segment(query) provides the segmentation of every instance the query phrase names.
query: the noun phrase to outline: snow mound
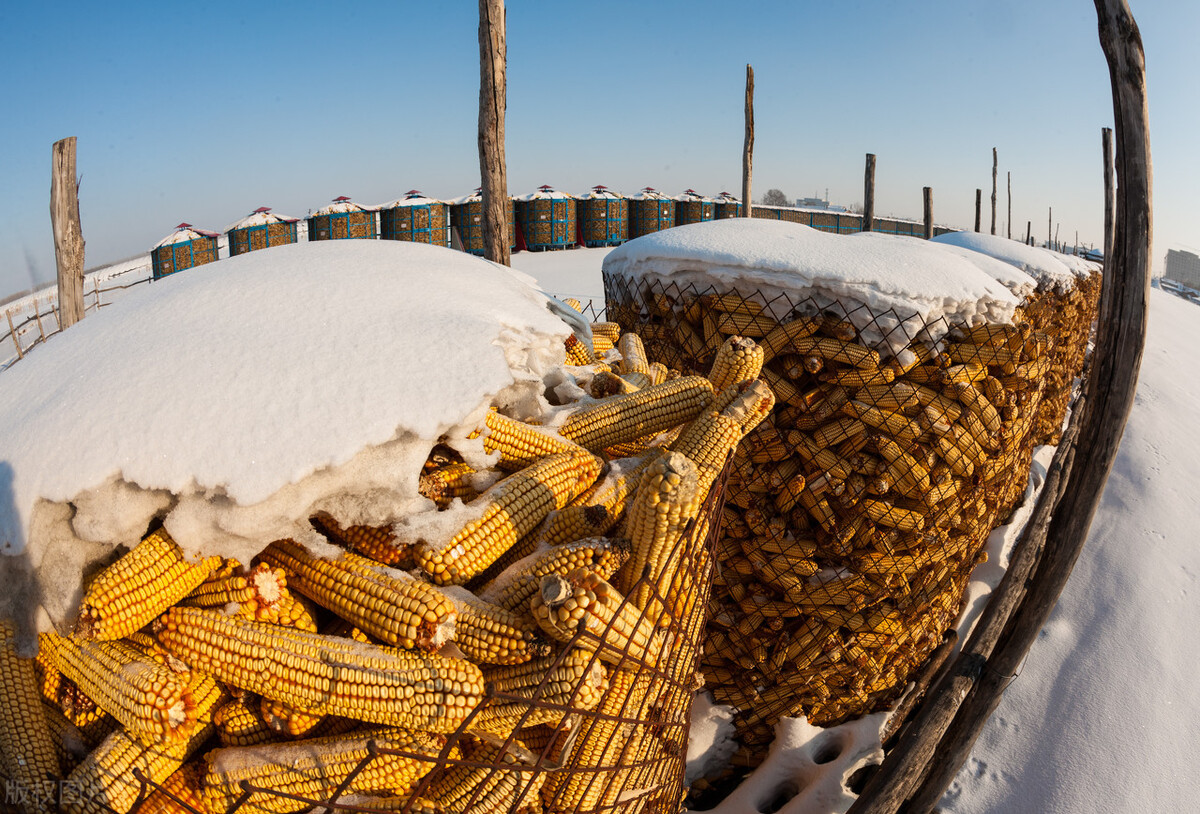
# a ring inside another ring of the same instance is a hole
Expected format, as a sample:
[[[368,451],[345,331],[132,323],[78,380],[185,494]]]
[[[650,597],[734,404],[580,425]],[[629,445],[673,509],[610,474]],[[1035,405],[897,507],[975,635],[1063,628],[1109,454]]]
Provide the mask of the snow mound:
[[[906,241],[871,232],[842,236],[787,222],[734,218],[676,227],[632,240],[613,250],[604,260],[603,272],[632,283],[643,281],[727,292],[761,292],[776,320],[788,316],[774,310],[790,308],[782,299],[770,302],[781,293],[794,302],[810,297],[819,308],[839,307],[847,311],[865,341],[897,354],[916,337],[937,341],[953,323],[1010,323],[1019,300],[1007,289],[972,263],[921,240]],[[867,309],[846,307],[862,303]]]
[[[951,232],[933,238],[934,243],[958,246],[996,258],[1012,265],[1036,279],[1041,289],[1053,289],[1060,292],[1068,291],[1074,286],[1076,275],[1061,259],[1062,255],[999,236],[974,232]]]
[[[568,326],[558,314],[566,310],[539,291],[529,277],[464,253],[423,244],[385,241],[333,241],[292,244],[238,256],[154,283],[82,321],[3,374],[0,411],[0,546],[0,568],[18,578],[54,559],[55,574],[41,574],[39,598],[54,623],[68,618],[84,568],[137,541],[156,516],[189,555],[219,554],[245,560],[276,538],[312,536],[307,518],[321,509],[345,523],[389,524],[434,509],[417,491],[421,467],[436,440],[445,435],[482,457],[482,442],[464,440],[493,403],[532,416],[549,408],[543,393],[559,383]],[[13,590],[0,604],[23,608]]]

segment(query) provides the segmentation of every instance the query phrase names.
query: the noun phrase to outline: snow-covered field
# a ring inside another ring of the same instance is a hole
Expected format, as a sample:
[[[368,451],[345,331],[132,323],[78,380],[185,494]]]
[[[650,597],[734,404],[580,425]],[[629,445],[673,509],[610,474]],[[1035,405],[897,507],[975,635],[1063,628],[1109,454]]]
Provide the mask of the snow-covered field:
[[[1059,606],[942,803],[946,812],[1176,812],[1196,810],[1200,792],[1200,702],[1191,672],[1200,659],[1200,605],[1196,583],[1200,560],[1194,529],[1200,473],[1200,428],[1196,406],[1200,393],[1200,313],[1192,304],[1156,290],[1151,293],[1150,330],[1135,407],[1087,546]],[[845,810],[853,798],[841,788],[850,771],[872,757],[882,715],[835,730],[818,730],[801,721],[784,721],[769,763],[718,809],[729,814],[760,811],[784,789],[794,797],[780,810],[800,814]],[[513,267],[534,277],[544,291],[603,304],[600,265],[608,248],[514,254]],[[720,758],[725,715],[702,704],[694,747],[713,745]],[[139,392],[164,407],[188,399],[192,391],[170,379],[145,385]],[[24,438],[10,425],[0,458],[0,484],[19,489],[10,464]],[[235,337],[221,336],[195,348],[190,358],[199,367],[212,365],[214,355],[235,346]],[[0,374],[0,401],[17,377],[34,376],[44,366],[27,360]],[[219,271],[216,265],[162,284],[161,293],[185,285],[201,292],[200,277]],[[330,354],[354,337],[321,337],[319,323],[305,326],[315,342],[330,341]],[[50,404],[71,398],[58,380],[42,382]],[[70,333],[32,351],[30,356],[55,355],[55,345],[72,339]],[[158,284],[133,289],[149,309]],[[82,403],[73,415],[81,422],[94,419]],[[377,394],[382,399],[395,394],[394,387],[384,381]],[[999,547],[1016,533],[1012,529],[992,541]],[[254,376],[246,358],[239,376]],[[827,761],[831,743],[839,756]],[[248,480],[262,474],[244,470]],[[205,406],[219,414],[222,405]]]

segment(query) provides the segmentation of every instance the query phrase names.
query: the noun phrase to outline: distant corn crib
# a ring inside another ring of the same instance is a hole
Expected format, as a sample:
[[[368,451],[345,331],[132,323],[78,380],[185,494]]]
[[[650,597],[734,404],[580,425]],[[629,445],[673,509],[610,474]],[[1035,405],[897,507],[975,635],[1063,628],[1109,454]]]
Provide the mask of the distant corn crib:
[[[37,659],[19,658],[11,630],[0,638],[0,763],[15,811],[96,812],[300,812],[336,803],[338,811],[495,812],[677,811],[682,799],[687,740],[724,486],[736,445],[771,410],[768,389],[728,369],[723,388],[649,361],[639,338],[597,322],[592,337],[578,336],[577,382],[603,392],[602,372],[628,384],[621,393],[592,397],[581,388],[575,409],[555,431],[492,412],[477,432],[488,452],[499,453],[495,471],[476,473],[447,445],[430,450],[420,489],[441,509],[466,500],[482,510],[446,543],[401,544],[389,529],[355,526],[327,513],[313,518],[313,527],[346,553],[324,557],[294,539],[268,542],[251,564],[211,557],[192,563],[164,529],[156,530],[85,585],[77,629],[68,635],[42,633]]]
[[[958,614],[971,568],[986,557],[983,546],[991,529],[1002,522],[1024,493],[1041,401],[1056,339],[1036,331],[1030,322],[951,329],[935,348],[916,340],[892,357],[862,343],[859,329],[869,327],[886,336],[897,315],[820,309],[811,301],[779,295],[769,301],[757,292],[703,290],[605,275],[607,315],[627,331],[638,331],[650,356],[682,371],[722,380],[733,365],[738,378],[760,374],[775,392],[775,408],[739,446],[729,481],[701,671],[717,702],[735,706],[741,762],[760,763],[781,716],[802,716],[822,726],[888,707]]]

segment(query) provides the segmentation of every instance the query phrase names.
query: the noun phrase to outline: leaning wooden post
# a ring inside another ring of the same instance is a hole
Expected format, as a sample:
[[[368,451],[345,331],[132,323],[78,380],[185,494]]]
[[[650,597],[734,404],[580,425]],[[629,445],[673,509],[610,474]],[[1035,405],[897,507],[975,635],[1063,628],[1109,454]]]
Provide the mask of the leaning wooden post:
[[[55,247],[61,327],[65,329],[84,318],[83,287],[84,247],[80,221],[76,167],[76,137],[68,137],[54,143],[52,149],[52,174],[50,196],[50,211]]]
[[[1025,241],[1026,245],[1032,245],[1031,225],[1031,221],[1027,221],[1027,233]]]
[[[1007,238],[1011,240],[1012,234],[1012,206],[1011,183],[1011,171],[1007,171],[1007,206],[1008,210],[1007,227]]]
[[[993,181],[991,199],[991,224],[990,235],[996,235],[997,188],[998,155],[997,148],[993,147],[993,157],[992,180]]]
[[[1110,261],[1112,248],[1114,224],[1113,142],[1113,132],[1111,128],[1102,128],[1102,149],[1104,176],[1104,264],[1106,269]]]
[[[503,0],[479,0],[480,95],[479,103],[478,139],[481,180],[483,241],[485,258],[504,265],[511,265],[507,204],[508,200],[505,155],[506,68],[505,9]]]
[[[754,123],[753,110],[754,76],[752,66],[747,63],[746,70],[745,113],[745,130],[743,156],[742,201],[742,217],[748,218],[752,216],[751,192],[752,188],[752,164],[754,141]]]
[[[864,204],[861,231],[872,231],[873,227],[875,206],[874,202],[876,155],[868,153],[866,157],[864,185]]]
[[[977,234],[981,229],[981,196],[982,190],[978,187],[976,190],[974,230]]]
[[[924,214],[924,237],[928,240],[932,239],[933,235],[933,212],[932,191],[932,187],[923,187]]]

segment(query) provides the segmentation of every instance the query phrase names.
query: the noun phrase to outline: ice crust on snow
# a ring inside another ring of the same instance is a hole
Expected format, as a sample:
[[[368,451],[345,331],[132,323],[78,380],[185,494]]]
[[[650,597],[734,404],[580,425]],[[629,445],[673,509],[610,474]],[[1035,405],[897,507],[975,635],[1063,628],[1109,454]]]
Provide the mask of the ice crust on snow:
[[[53,338],[21,364],[4,372],[0,396],[0,542],[6,555],[0,565],[19,575],[38,568],[51,549],[62,560],[60,572],[40,586],[51,621],[64,622],[84,568],[121,545],[132,546],[156,516],[189,555],[218,553],[245,561],[273,539],[314,537],[306,518],[323,509],[348,524],[419,526],[424,515],[448,523],[417,490],[421,467],[436,439],[446,434],[482,458],[482,443],[464,441],[494,402],[531,416],[550,408],[543,392],[559,379],[569,327],[558,314],[567,308],[540,293],[528,276],[454,250],[407,242],[336,241],[293,244],[250,253],[145,286]]]
[[[1025,272],[1038,281],[1039,288],[1066,291],[1073,287],[1076,277],[1075,272],[1062,261],[1062,255],[1038,247],[1034,247],[1000,236],[974,232],[949,232],[933,238],[932,242],[966,248],[1001,260]]]
[[[604,272],[632,283],[656,281],[720,293],[758,291],[773,317],[784,320],[790,307],[784,302],[811,298],[819,309],[834,308],[847,313],[861,333],[862,341],[896,354],[917,337],[936,342],[954,323],[1010,323],[1019,300],[1005,287],[970,262],[923,241],[906,241],[875,233],[835,235],[797,224],[765,220],[735,218],[681,226],[634,239],[613,250],[604,260]]]

